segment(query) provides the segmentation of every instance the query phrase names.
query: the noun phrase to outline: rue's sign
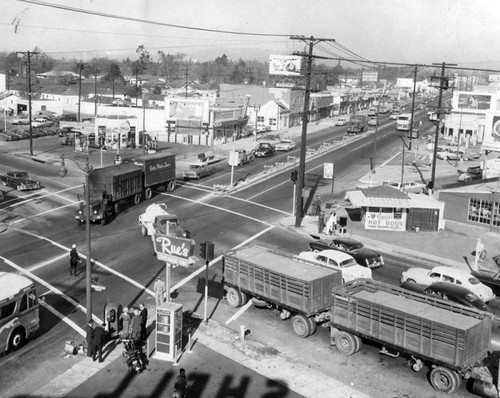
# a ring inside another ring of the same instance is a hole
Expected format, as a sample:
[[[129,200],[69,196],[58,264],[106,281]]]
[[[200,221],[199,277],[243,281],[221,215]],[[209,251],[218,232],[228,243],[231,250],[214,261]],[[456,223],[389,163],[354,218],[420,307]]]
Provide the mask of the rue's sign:
[[[192,262],[190,258],[194,254],[195,240],[159,234],[155,234],[153,239],[154,249],[158,259],[162,261],[166,261],[174,265],[187,266]]]

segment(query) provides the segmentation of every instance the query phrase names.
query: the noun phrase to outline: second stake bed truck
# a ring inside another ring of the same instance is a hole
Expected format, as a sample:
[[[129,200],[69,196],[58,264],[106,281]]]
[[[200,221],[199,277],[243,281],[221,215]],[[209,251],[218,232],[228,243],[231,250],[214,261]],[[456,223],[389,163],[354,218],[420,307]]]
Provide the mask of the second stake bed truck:
[[[153,190],[163,185],[167,191],[175,190],[175,179],[176,175],[175,164],[175,154],[161,154],[146,155],[136,158],[133,163],[127,163],[95,169],[89,173],[90,213],[90,221],[105,225],[112,214],[118,214],[125,205],[132,200],[134,204],[139,204],[143,197],[150,200]],[[86,219],[86,204],[82,201],[79,208],[74,214],[78,224],[84,223]]]
[[[366,130],[368,125],[369,118],[365,115],[352,115],[349,120],[347,127],[347,134],[349,135],[358,134]]]

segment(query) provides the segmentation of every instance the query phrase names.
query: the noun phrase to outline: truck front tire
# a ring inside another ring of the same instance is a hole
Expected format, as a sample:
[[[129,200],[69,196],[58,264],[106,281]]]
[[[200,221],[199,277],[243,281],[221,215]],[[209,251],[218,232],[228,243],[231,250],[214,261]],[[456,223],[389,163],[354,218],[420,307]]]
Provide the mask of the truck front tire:
[[[346,356],[350,356],[359,351],[361,343],[360,339],[356,336],[344,331],[339,331],[335,337],[335,344],[338,351],[342,354]]]
[[[433,368],[430,374],[430,382],[433,388],[438,391],[450,394],[456,390],[460,386],[461,382],[461,376],[456,372],[452,370],[441,366]]]
[[[298,337],[305,338],[311,335],[314,331],[312,324],[309,319],[305,316],[301,314],[299,314],[292,317],[292,327],[294,332]]]
[[[141,233],[143,237],[146,237],[148,234],[147,228],[145,226],[141,226]]]
[[[233,287],[228,287],[226,295],[226,299],[229,305],[235,308],[237,308],[241,306],[243,301],[242,295],[241,295],[239,290]]]

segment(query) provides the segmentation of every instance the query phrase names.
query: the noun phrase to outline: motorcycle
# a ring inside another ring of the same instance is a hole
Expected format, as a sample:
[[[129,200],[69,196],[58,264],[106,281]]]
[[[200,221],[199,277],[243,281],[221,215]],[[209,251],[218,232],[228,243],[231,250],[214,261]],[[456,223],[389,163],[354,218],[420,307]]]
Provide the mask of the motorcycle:
[[[133,371],[137,373],[141,373],[145,368],[145,364],[142,357],[142,352],[136,345],[132,339],[123,339],[119,341],[124,342],[124,347],[125,349],[122,354],[126,361],[127,366],[129,371]]]

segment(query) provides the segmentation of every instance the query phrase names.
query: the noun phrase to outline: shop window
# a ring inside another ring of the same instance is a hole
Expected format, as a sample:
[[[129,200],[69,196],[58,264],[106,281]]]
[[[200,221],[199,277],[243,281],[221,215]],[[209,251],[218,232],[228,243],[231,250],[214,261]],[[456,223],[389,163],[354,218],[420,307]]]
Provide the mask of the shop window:
[[[500,210],[499,212],[500,203],[482,199],[470,198],[469,201],[469,205],[467,217],[467,220],[481,224],[484,224],[496,226],[500,226]]]

